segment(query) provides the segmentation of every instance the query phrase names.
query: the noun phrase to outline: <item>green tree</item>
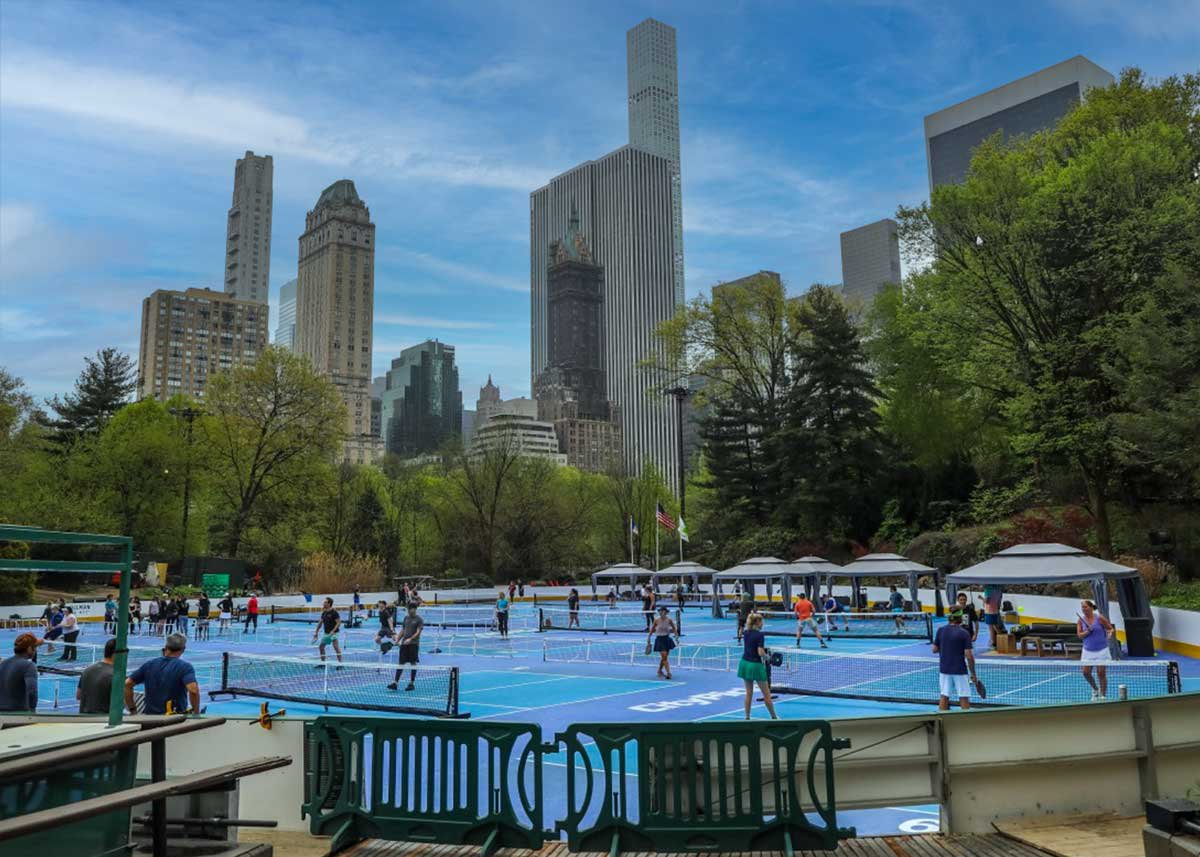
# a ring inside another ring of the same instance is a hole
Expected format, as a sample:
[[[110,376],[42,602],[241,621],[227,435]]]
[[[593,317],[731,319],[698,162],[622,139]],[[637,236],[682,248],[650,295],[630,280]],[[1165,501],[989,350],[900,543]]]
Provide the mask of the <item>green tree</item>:
[[[56,396],[46,403],[56,415],[46,422],[53,431],[53,439],[64,446],[82,437],[95,437],[111,417],[127,403],[136,386],[136,370],[132,359],[111,346],[97,352],[95,358],[85,357],[85,367],[75,383],[74,391],[61,397]]]
[[[1013,449],[1042,464],[1068,466],[1078,475],[1096,524],[1098,550],[1107,557],[1113,552],[1108,506],[1121,472],[1121,451],[1115,417],[1123,408],[1120,391],[1104,368],[1119,364],[1118,345],[1143,292],[1172,266],[1197,270],[1196,222],[1200,222],[1200,134],[1195,119],[1200,101],[1200,75],[1149,84],[1137,70],[1127,70],[1115,86],[1096,90],[1053,130],[1005,146],[996,137],[977,148],[964,183],[937,187],[929,204],[899,211],[908,252],[934,260],[919,287],[927,301],[929,330],[964,343],[954,362],[959,379],[994,391],[1011,428]]]
[[[874,491],[884,465],[875,404],[878,397],[856,329],[838,295],[829,288],[814,285],[795,309],[793,324],[803,334],[794,339],[790,356],[795,379],[786,401],[786,426],[774,435],[771,444],[777,484],[783,487],[780,499],[781,522],[792,527],[797,523],[814,536],[860,537],[872,529],[878,501]]]
[[[309,490],[328,470],[345,433],[346,409],[331,381],[315,373],[308,361],[285,350],[268,346],[254,364],[215,375],[210,381],[205,404],[207,415],[200,423],[211,473],[215,504],[216,543],[228,556],[238,557],[248,530],[256,524],[311,509],[313,498]]]

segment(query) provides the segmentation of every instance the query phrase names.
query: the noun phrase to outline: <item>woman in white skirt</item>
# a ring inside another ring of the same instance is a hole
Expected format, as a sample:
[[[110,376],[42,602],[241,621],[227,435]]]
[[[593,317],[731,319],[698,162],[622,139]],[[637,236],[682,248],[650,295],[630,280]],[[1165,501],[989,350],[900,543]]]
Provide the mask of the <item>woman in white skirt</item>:
[[[1105,699],[1107,694],[1107,673],[1106,664],[1110,662],[1109,639],[1114,635],[1114,628],[1107,618],[1097,612],[1095,604],[1089,600],[1082,600],[1081,605],[1082,616],[1077,617],[1077,635],[1082,641],[1081,668],[1083,677],[1092,688],[1092,700]],[[1093,678],[1093,666],[1096,670],[1098,681]]]

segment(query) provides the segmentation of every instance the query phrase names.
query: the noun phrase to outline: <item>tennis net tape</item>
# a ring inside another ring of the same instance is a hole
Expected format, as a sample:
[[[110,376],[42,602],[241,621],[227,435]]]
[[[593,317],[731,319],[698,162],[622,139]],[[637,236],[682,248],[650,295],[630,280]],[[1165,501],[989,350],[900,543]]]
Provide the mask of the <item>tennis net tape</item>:
[[[216,693],[267,698],[333,707],[387,711],[455,717],[459,716],[458,667],[348,661],[339,662],[331,656],[325,661],[225,652],[222,666],[221,688]]]
[[[813,617],[819,632],[832,638],[920,639],[932,641],[933,635],[933,615],[922,612],[889,613],[881,612],[849,613],[833,613],[815,612]],[[793,613],[762,613],[765,619],[773,621],[764,626],[764,633],[769,636],[795,636],[797,619]],[[778,628],[778,622],[790,620],[791,627],[787,629]],[[805,628],[805,635],[811,634],[811,628]]]
[[[780,648],[771,650],[782,663],[770,668],[771,687],[774,692],[910,703],[937,703],[939,698],[939,663],[937,657],[897,657],[801,651]],[[976,673],[988,695],[984,699],[971,687],[972,705],[1023,706],[1086,702],[1092,698],[1092,688],[1083,676],[1081,661],[1055,659],[1020,660],[976,659]],[[1116,699],[1123,685],[1130,700],[1176,693],[1182,690],[1177,662],[1126,660],[1106,663],[1108,698]],[[544,661],[644,666],[657,665],[659,655],[646,653],[644,643],[597,640],[566,640],[555,638],[543,642]],[[712,644],[680,644],[668,656],[673,667],[735,672],[742,654],[741,647]]]
[[[635,633],[647,633],[647,613],[641,610],[617,609],[583,609],[571,611],[565,606],[539,607],[539,631],[585,631]],[[675,624],[678,634],[682,634],[682,611],[672,610],[668,614]],[[653,616],[657,618],[658,614],[655,610]]]

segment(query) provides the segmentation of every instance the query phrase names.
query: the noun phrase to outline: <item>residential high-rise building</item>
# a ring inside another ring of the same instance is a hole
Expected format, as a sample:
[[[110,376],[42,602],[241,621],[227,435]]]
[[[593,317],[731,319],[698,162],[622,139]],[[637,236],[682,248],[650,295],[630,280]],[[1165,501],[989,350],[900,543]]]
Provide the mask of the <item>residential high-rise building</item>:
[[[292,351],[295,339],[297,279],[292,279],[283,285],[280,290],[280,297],[278,319],[276,328],[274,344]]]
[[[386,376],[386,388],[381,397],[383,431],[386,451],[405,458],[436,452],[444,443],[460,435],[462,428],[462,401],[454,346],[430,340],[404,350],[394,359]]]
[[[486,385],[480,388],[479,396],[476,402],[472,427],[474,431],[478,431],[493,417],[500,414],[520,415],[532,418],[537,418],[537,403],[532,398],[519,397],[505,400],[500,397],[500,389],[493,381],[490,373]],[[464,434],[464,445],[467,440]]]
[[[472,445],[475,427],[476,411],[464,408],[462,415],[462,442],[464,448],[468,448]]]
[[[244,157],[236,161],[232,201],[227,217],[227,240],[224,277],[224,291],[234,297],[266,304],[268,300],[272,220],[273,161],[271,156],[257,156],[251,151],[247,151]]]
[[[671,486],[677,487],[677,429],[674,398],[647,396],[647,389],[669,386],[672,380],[642,366],[660,348],[654,333],[659,324],[673,317],[683,300],[683,252],[680,186],[678,97],[674,29],[649,19],[631,30],[627,37],[629,88],[630,144],[565,172],[531,194],[531,383],[549,366],[548,268],[545,254],[550,242],[567,234],[573,212],[578,212],[579,229],[589,237],[592,260],[604,270],[603,357],[608,400],[615,403],[620,415],[624,468],[637,474],[646,463],[653,464]]]
[[[370,376],[372,362],[375,230],[367,205],[359,198],[352,180],[338,180],[325,189],[307,216],[305,232],[300,236],[294,351],[310,360],[316,370],[329,376],[347,405],[348,416],[343,458],[354,463],[370,463],[382,454],[382,442],[371,433]]]
[[[842,297],[849,304],[857,309],[869,305],[886,284],[901,283],[900,255],[897,222],[887,218],[841,233],[840,238],[843,282]]]
[[[1081,55],[1074,57],[929,115],[924,118],[925,137],[930,193],[938,185],[962,182],[966,175],[973,150],[983,141],[998,132],[1006,139],[1052,128],[1060,119],[1085,97],[1089,88],[1110,86],[1114,81],[1113,75]]]
[[[268,343],[268,315],[266,304],[236,299],[225,293],[204,288],[190,288],[182,291],[156,290],[144,299],[139,352],[137,395],[139,399],[152,397],[164,401],[179,394],[198,399],[204,398],[208,379],[215,373],[254,362]]]
[[[382,440],[383,436],[382,421],[382,399],[383,393],[386,389],[386,375],[374,377],[370,386],[371,418],[370,429],[373,436]]]
[[[534,389],[539,419],[553,423],[561,451],[570,465],[591,471],[604,472],[620,460],[621,438],[615,406],[608,400],[603,354],[604,269],[594,262],[576,212],[573,210],[567,233],[549,244],[547,292],[548,366],[537,378]]]

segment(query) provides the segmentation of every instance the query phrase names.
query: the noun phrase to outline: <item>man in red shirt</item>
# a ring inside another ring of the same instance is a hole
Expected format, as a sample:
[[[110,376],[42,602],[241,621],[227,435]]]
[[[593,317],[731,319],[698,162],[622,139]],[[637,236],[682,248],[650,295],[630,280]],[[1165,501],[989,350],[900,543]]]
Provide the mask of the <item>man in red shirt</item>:
[[[257,623],[259,608],[256,592],[251,591],[246,610],[246,617],[244,629],[244,633],[249,633],[250,626],[253,622],[255,632],[257,632]]]
[[[800,647],[803,633],[806,627],[811,628],[822,648],[828,648],[822,637],[817,623],[814,617],[815,605],[802,593],[794,602],[793,607],[797,622],[796,646]]]

